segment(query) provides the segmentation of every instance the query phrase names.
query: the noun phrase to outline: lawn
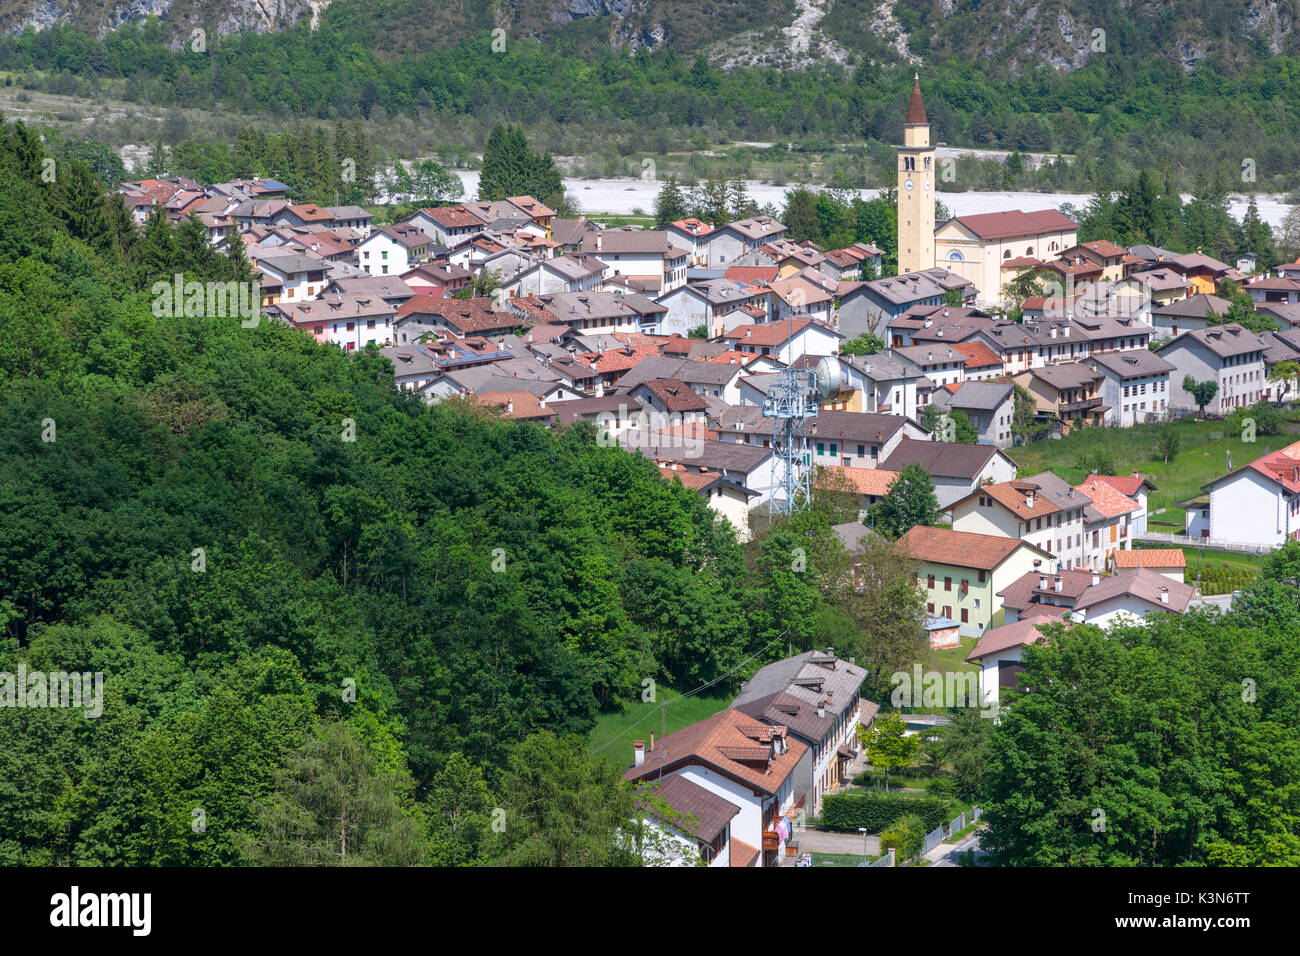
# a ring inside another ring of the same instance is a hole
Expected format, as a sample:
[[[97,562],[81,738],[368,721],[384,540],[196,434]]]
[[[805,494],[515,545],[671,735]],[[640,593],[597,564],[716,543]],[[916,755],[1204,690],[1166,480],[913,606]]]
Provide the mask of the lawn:
[[[648,703],[639,701],[626,707],[621,713],[601,714],[588,737],[588,748],[593,753],[599,750],[602,758],[620,768],[630,767],[633,759],[632,740],[648,740],[651,733],[661,737],[660,703],[664,704],[662,732],[671,733],[712,715],[726,708],[734,697],[729,694],[700,695],[682,699],[679,692],[660,685],[657,689],[658,703]]]
[[[1188,583],[1194,583],[1198,567],[1219,567],[1226,565],[1232,569],[1257,573],[1260,569],[1260,558],[1256,555],[1239,552],[1232,552],[1206,548],[1202,549],[1190,546],[1181,548],[1186,558],[1187,564],[1185,579]],[[1167,545],[1137,543],[1136,548],[1167,548]]]
[[[933,670],[945,672],[977,672],[979,667],[965,659],[974,648],[979,638],[974,637],[961,637],[959,646],[937,649],[926,647],[919,659],[925,670]]]
[[[1101,473],[1127,474],[1136,469],[1149,476],[1158,489],[1149,496],[1149,512],[1201,494],[1201,485],[1227,472],[1229,453],[1234,469],[1300,438],[1300,414],[1294,409],[1284,409],[1285,422],[1282,434],[1258,436],[1255,442],[1244,441],[1239,434],[1228,435],[1224,421],[1196,421],[1190,418],[1177,421],[1182,440],[1181,452],[1167,464],[1160,457],[1156,436],[1159,425],[1141,425],[1128,428],[1080,428],[1063,439],[1045,440],[1006,450],[1016,463],[1021,477],[1048,469],[1073,484],[1079,484],[1094,468]],[[1158,520],[1179,521],[1182,512],[1167,512]],[[1152,531],[1175,529],[1152,527]]]

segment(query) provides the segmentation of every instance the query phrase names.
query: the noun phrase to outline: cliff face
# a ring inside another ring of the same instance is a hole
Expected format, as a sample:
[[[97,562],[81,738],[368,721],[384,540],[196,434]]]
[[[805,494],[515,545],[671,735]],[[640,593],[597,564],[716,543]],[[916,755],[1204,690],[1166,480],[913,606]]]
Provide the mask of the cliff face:
[[[57,24],[69,25],[100,37],[111,30],[155,16],[162,22],[165,34],[174,46],[184,42],[195,28],[203,28],[212,37],[248,31],[262,33],[291,26],[304,17],[311,18],[330,4],[327,0],[172,0],[0,0],[0,29],[7,33],[18,33],[30,26],[38,30]]]
[[[915,63],[930,59],[973,59],[991,73],[1028,71],[1041,66],[1072,72],[1098,57],[1121,55],[1131,58],[1162,57],[1186,70],[1210,59],[1219,69],[1243,69],[1273,54],[1300,52],[1296,29],[1300,0],[333,0],[334,14],[363,29],[373,47],[394,55],[455,42],[463,35],[496,26],[513,38],[572,39],[578,47],[631,49],[668,45],[681,54],[703,53],[720,66],[754,63],[791,68],[826,59],[844,62],[862,54],[872,61]],[[242,31],[265,32],[289,27],[306,18],[316,24],[330,0],[0,0],[0,31],[9,33],[63,23],[97,35],[157,15],[170,45],[186,43],[193,28],[204,27],[210,38]]]

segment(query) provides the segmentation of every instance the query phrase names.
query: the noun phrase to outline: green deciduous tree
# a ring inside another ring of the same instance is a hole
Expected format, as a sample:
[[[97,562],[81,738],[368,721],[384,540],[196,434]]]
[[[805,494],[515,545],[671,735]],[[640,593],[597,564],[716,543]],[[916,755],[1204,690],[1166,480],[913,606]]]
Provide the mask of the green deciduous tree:
[[[869,508],[868,518],[874,529],[891,538],[899,538],[915,525],[934,525],[942,516],[938,502],[933,479],[923,466],[915,462],[905,466],[889,488],[887,494]]]
[[[858,727],[858,735],[867,759],[873,767],[881,770],[884,775],[884,789],[888,791],[888,774],[890,770],[895,770],[910,766],[916,758],[921,744],[919,736],[906,734],[906,725],[901,715],[897,712],[878,714],[871,727]]]

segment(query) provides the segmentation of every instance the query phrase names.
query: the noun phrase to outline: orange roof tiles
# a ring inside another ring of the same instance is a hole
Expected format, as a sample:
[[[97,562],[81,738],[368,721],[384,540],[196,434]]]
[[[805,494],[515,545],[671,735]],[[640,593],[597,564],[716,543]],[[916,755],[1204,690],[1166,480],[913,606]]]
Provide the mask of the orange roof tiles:
[[[981,341],[959,342],[950,343],[953,349],[966,357],[965,368],[977,368],[989,366],[1002,366],[1002,359],[988,345]]]
[[[1090,498],[1094,508],[1107,518],[1113,517],[1139,510],[1141,505],[1124,495],[1110,483],[1100,480],[1095,476],[1091,476],[1075,488]]]
[[[842,476],[857,493],[866,495],[883,496],[888,493],[889,488],[901,473],[891,470],[874,468],[862,468],[837,465],[829,465],[821,468],[818,477],[820,485],[828,476]]]
[[[672,772],[679,767],[695,763],[706,764],[766,794],[775,794],[793,771],[808,747],[797,739],[785,738],[785,751],[779,754],[775,753],[774,736],[779,729],[764,725],[735,709],[728,709],[664,737],[656,743],[655,750],[645,752],[644,763],[625,771],[624,779],[629,781],[650,778]]]
[[[1182,549],[1166,549],[1119,550],[1114,553],[1116,567],[1120,569],[1136,568],[1140,567],[1149,569],[1178,568],[1186,568],[1186,558]]]
[[[913,527],[895,545],[913,559],[958,567],[991,570],[1000,565],[1020,547],[1025,546],[1044,554],[1042,550],[1018,538],[988,535],[918,525]]]

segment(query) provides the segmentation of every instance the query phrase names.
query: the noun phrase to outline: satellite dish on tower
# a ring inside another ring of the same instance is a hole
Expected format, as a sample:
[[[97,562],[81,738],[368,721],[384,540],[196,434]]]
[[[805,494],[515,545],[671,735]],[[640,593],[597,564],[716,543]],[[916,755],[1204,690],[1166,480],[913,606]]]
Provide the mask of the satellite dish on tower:
[[[841,369],[838,359],[829,356],[821,359],[816,366],[815,375],[816,392],[820,401],[832,400],[838,396],[842,388]]]

